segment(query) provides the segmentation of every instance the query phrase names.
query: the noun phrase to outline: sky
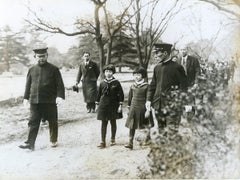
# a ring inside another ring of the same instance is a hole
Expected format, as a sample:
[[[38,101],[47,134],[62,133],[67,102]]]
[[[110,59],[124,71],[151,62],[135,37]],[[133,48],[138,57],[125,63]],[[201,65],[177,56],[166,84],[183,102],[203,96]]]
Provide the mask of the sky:
[[[93,3],[88,0],[17,0],[0,0],[0,28],[8,24],[13,31],[17,31],[25,24],[24,19],[28,18],[30,15],[27,10],[27,6],[37,12],[39,16],[52,22],[56,25],[64,28],[64,30],[71,31],[75,30],[73,24],[76,18],[87,18],[92,17],[94,9]],[[198,39],[199,37],[209,39],[213,38],[221,26],[221,24],[226,24],[226,16],[223,15],[212,6],[207,4],[200,4],[190,7],[181,12],[170,24],[168,30],[163,34],[162,39],[167,42],[173,43],[182,38],[181,43],[184,44],[190,41]],[[78,42],[76,37],[72,37],[54,34],[46,34],[44,40],[50,46],[54,46],[58,48],[60,52],[65,52],[73,45],[77,45]],[[225,41],[231,43],[231,38],[234,38],[234,26],[224,26],[221,31],[220,35],[217,40],[217,43],[221,44]],[[113,11],[119,11],[119,4],[116,4],[116,0],[108,0],[110,9]],[[192,1],[186,0],[186,2],[194,2]],[[185,3],[187,8],[187,3]]]

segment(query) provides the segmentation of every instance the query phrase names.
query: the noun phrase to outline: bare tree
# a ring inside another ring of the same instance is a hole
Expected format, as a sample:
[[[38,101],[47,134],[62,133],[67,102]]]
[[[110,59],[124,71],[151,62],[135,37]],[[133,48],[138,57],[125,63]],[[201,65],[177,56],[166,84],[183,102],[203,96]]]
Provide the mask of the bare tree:
[[[235,17],[235,20],[240,21],[240,1],[238,0],[199,0],[197,1],[205,2],[211,4],[217,8],[221,11],[226,13]]]
[[[147,69],[150,60],[153,47],[154,43],[155,43],[160,40],[163,33],[164,33],[168,26],[170,22],[182,9],[181,3],[180,0],[178,0],[168,1],[172,3],[173,4],[166,8],[161,8],[157,9],[157,7],[165,4],[167,3],[160,0],[154,0],[149,3],[145,12],[143,10],[143,1],[139,0],[136,0],[134,7],[133,5],[134,12],[137,12],[135,20],[131,22],[131,29],[133,33],[133,38],[136,39],[136,46],[138,54],[139,62],[140,66],[141,66]],[[158,21],[155,20],[157,19]]]
[[[94,4],[95,5],[94,14],[94,23],[88,21],[80,20],[79,20],[74,24],[78,27],[76,32],[69,32],[65,31],[59,27],[52,25],[52,23],[47,22],[42,19],[33,11],[29,8],[28,8],[30,13],[34,16],[34,20],[30,20],[26,19],[27,20],[25,21],[37,30],[45,31],[45,32],[62,34],[68,36],[75,36],[87,34],[94,34],[99,53],[100,65],[100,71],[102,72],[103,67],[105,59],[104,58],[104,45],[102,37],[101,29],[100,24],[99,11],[102,6],[108,1],[106,0],[91,0]]]

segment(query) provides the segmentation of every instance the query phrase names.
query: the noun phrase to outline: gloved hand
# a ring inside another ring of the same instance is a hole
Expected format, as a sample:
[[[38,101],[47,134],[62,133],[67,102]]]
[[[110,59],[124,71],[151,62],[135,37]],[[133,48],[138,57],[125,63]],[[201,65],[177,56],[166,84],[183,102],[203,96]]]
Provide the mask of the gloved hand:
[[[117,112],[120,113],[122,112],[122,105],[119,105],[118,110]]]
[[[185,105],[185,112],[191,112],[192,110],[192,106],[190,105]]]
[[[98,112],[99,104],[95,104],[95,108],[96,112]]]
[[[145,112],[145,117],[146,119],[150,117],[150,112],[151,111],[147,110]]]
[[[24,107],[28,107],[30,104],[29,105],[29,100],[25,99],[23,101],[23,105]]]
[[[61,103],[62,105],[63,99],[61,97],[57,97],[56,100],[56,104],[58,107]]]
[[[145,106],[148,111],[151,111],[151,101],[146,101]]]

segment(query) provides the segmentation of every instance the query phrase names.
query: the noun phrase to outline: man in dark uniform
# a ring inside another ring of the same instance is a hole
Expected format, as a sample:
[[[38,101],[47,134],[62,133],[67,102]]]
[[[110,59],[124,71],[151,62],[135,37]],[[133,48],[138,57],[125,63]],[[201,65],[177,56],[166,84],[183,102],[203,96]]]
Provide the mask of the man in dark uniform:
[[[47,51],[47,47],[40,47],[33,49],[35,54],[34,57],[38,60],[38,64],[30,68],[27,75],[25,91],[24,96],[24,103],[25,107],[30,101],[30,119],[28,123],[29,131],[28,138],[24,145],[18,146],[23,149],[27,149],[34,150],[35,143],[37,136],[41,120],[43,117],[49,121],[50,139],[51,143],[51,147],[57,147],[58,129],[58,124],[57,107],[62,101],[65,97],[65,93],[64,84],[59,69],[55,66],[47,62],[48,55]]]
[[[90,60],[90,53],[88,52],[84,52],[83,55],[83,62],[80,64],[78,73],[76,81],[76,84],[77,86],[82,78],[82,85],[84,101],[85,101],[87,105],[86,105],[88,113],[92,112],[93,114],[95,111],[95,102],[97,94],[97,80],[99,76],[100,72],[100,71],[96,63]]]
[[[176,103],[177,101],[178,96],[175,95],[176,98],[172,98],[171,95],[173,92],[179,92],[179,90],[186,90],[187,86],[187,81],[185,73],[183,67],[177,63],[173,61],[170,56],[172,45],[170,44],[163,43],[161,44],[155,44],[155,59],[160,62],[155,66],[151,83],[150,82],[149,88],[147,93],[147,97],[146,108],[150,111],[152,105],[152,110],[158,122],[159,133],[163,133],[166,127],[170,130],[176,131],[179,125],[181,117],[181,113],[179,110],[182,108]]]

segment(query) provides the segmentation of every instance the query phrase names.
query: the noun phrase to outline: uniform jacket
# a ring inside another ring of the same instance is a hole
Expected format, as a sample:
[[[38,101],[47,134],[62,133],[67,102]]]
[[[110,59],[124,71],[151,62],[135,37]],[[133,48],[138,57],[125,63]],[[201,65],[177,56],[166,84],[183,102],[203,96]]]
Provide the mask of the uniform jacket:
[[[90,60],[87,66],[86,67],[85,62],[83,62],[80,64],[78,73],[76,81],[78,84],[82,78],[82,80],[83,84],[84,82],[97,81],[98,77],[100,73],[100,71],[96,63]]]
[[[188,86],[192,86],[195,82],[195,80],[200,73],[200,65],[198,59],[195,57],[188,55],[186,61],[186,71]],[[179,60],[182,61],[182,59]],[[182,62],[179,63],[182,64]]]
[[[97,97],[97,102],[99,102],[98,112],[97,119],[100,120],[110,120],[122,118],[122,114],[119,114],[117,111],[120,104],[121,103],[122,103],[124,99],[124,95],[122,87],[119,81],[114,78],[112,80],[108,80],[104,79],[100,84]]]
[[[24,99],[28,99],[29,100],[31,104],[48,103],[56,103],[56,97],[60,97],[64,99],[65,99],[65,92],[64,85],[61,74],[58,68],[55,66],[47,62],[47,63],[41,66],[40,65],[36,65],[30,68],[27,75],[26,84],[25,88]]]
[[[164,96],[168,94],[172,89],[175,85],[176,86],[181,89],[185,90],[187,87],[187,81],[185,73],[183,66],[182,66],[177,63],[170,60],[166,62],[156,65],[154,69],[152,80],[149,86],[147,94],[147,100],[152,102],[153,107],[157,110],[161,109],[161,104],[163,104],[162,100]]]

